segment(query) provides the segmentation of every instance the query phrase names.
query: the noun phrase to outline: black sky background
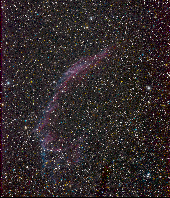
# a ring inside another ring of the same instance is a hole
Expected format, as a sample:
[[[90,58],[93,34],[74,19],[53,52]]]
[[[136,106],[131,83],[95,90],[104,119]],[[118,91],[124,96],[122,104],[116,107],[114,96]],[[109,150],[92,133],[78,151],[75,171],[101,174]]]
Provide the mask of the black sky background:
[[[113,1],[4,1],[3,6],[2,34],[3,42],[2,86],[3,90],[2,135],[3,150],[2,155],[3,166],[2,175],[3,180],[2,187],[2,196],[50,196],[54,195],[67,196],[168,196],[168,164],[169,96],[169,58],[168,39],[169,9],[167,1]],[[55,85],[65,71],[83,57],[94,55],[110,45],[116,46],[115,50],[109,58],[103,61],[102,65],[104,69],[99,73],[88,74],[85,86],[78,89],[73,88],[66,96],[67,101],[64,107],[69,106],[72,117],[66,125],[68,134],[70,129],[74,129],[80,121],[77,137],[81,135],[86,138],[89,145],[86,149],[87,164],[74,166],[69,170],[64,170],[56,177],[65,178],[65,171],[69,178],[54,187],[50,169],[42,169],[42,161],[40,140],[32,132],[36,126],[43,111],[53,94]],[[82,127],[86,128],[85,132],[81,132]],[[85,121],[80,120],[84,115]],[[98,106],[98,113],[94,110]],[[89,170],[86,174],[82,170]],[[72,180],[72,185],[67,184]],[[79,108],[83,104],[84,109]]]

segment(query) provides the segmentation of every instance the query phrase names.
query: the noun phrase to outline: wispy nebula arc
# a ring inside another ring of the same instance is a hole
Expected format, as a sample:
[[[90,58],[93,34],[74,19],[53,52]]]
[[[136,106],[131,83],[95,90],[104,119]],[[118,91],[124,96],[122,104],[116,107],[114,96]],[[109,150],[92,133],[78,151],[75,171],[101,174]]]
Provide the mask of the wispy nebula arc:
[[[57,100],[59,100],[62,95],[63,94],[68,91],[69,87],[69,83],[74,79],[78,80],[77,81],[78,84],[84,75],[88,73],[96,67],[98,67],[103,59],[107,57],[111,54],[111,52],[114,47],[113,46],[109,46],[111,47],[108,47],[101,52],[96,55],[83,58],[74,64],[66,71],[58,82],[56,88],[57,91],[56,92],[49,103],[45,111],[43,116],[35,130],[37,132],[41,134],[41,133],[43,129],[49,122],[49,117],[51,113],[52,112],[57,108],[59,108],[59,105]]]

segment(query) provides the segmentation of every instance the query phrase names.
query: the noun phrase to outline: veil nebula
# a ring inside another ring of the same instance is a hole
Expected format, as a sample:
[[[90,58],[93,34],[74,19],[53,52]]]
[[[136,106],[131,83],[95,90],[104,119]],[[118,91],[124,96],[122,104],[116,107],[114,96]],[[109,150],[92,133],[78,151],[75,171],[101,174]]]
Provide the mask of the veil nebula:
[[[64,167],[65,168],[76,164],[83,161],[86,158],[84,154],[84,139],[79,135],[75,137],[74,134],[74,129],[66,132],[62,124],[66,115],[69,110],[69,106],[67,111],[63,110],[62,103],[67,94],[71,92],[71,91],[79,86],[80,82],[82,82],[86,75],[91,73],[93,71],[95,75],[99,71],[102,65],[102,61],[110,56],[113,51],[115,47],[111,46],[106,48],[99,53],[93,56],[85,57],[82,58],[77,62],[70,67],[63,75],[56,85],[55,92],[53,96],[49,102],[35,130],[34,130],[40,139],[41,143],[42,149],[43,169],[44,168],[50,169],[57,172]],[[57,176],[55,176],[55,182],[59,181]],[[68,103],[70,101],[65,101]]]

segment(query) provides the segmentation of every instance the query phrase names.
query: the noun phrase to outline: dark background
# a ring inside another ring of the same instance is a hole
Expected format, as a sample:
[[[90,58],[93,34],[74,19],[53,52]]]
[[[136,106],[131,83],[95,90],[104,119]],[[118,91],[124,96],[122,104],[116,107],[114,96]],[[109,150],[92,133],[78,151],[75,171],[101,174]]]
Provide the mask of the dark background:
[[[58,196],[157,196],[168,196],[168,163],[167,159],[168,153],[168,131],[169,124],[168,113],[169,101],[168,40],[169,9],[167,1],[54,1],[6,1],[2,4],[3,18],[2,22],[3,52],[2,78],[3,96],[3,117],[2,121],[3,137],[2,141],[3,145],[2,159],[3,165],[2,176],[3,180],[2,187],[4,196]],[[53,94],[56,83],[67,69],[81,58],[87,56],[94,55],[111,44],[116,46],[114,53],[102,63],[104,69],[98,73],[88,74],[85,85],[77,90],[73,89],[67,94],[67,101],[72,117],[67,124],[68,133],[76,128],[75,138],[81,135],[89,146],[85,146],[87,163],[75,166],[68,170],[63,170],[55,176],[48,170],[44,170],[42,166],[43,162],[41,154],[41,148],[39,139],[32,132],[36,126],[43,111]],[[52,181],[52,176],[64,179],[57,187]],[[64,180],[65,173],[69,176]],[[82,133],[82,127],[86,128]],[[83,110],[79,107],[83,105]]]

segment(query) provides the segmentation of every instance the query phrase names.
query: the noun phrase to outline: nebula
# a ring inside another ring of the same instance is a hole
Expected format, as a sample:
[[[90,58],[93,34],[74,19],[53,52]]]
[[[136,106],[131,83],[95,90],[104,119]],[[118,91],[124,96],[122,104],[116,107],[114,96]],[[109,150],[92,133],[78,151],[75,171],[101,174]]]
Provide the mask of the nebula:
[[[94,75],[95,74],[100,71],[100,66],[102,65],[102,61],[110,56],[113,48],[115,48],[111,46],[105,49],[101,52],[93,56],[86,57],[82,58],[74,64],[66,71],[58,82],[55,88],[55,92],[53,96],[49,102],[35,130],[34,130],[40,139],[42,148],[42,152],[43,166],[45,168],[49,168],[55,170],[59,168],[77,164],[78,163],[83,161],[86,157],[84,150],[84,144],[85,140],[79,135],[75,137],[74,135],[75,133],[74,129],[69,129],[71,130],[66,132],[62,123],[63,123],[66,118],[69,114],[69,105],[67,109],[63,109],[62,103],[63,103],[68,93],[70,93],[74,88],[79,86],[80,82],[82,82],[86,75],[94,71]],[[55,176],[55,182],[58,180]],[[69,103],[69,101],[66,102]],[[71,123],[68,124],[71,125]]]

